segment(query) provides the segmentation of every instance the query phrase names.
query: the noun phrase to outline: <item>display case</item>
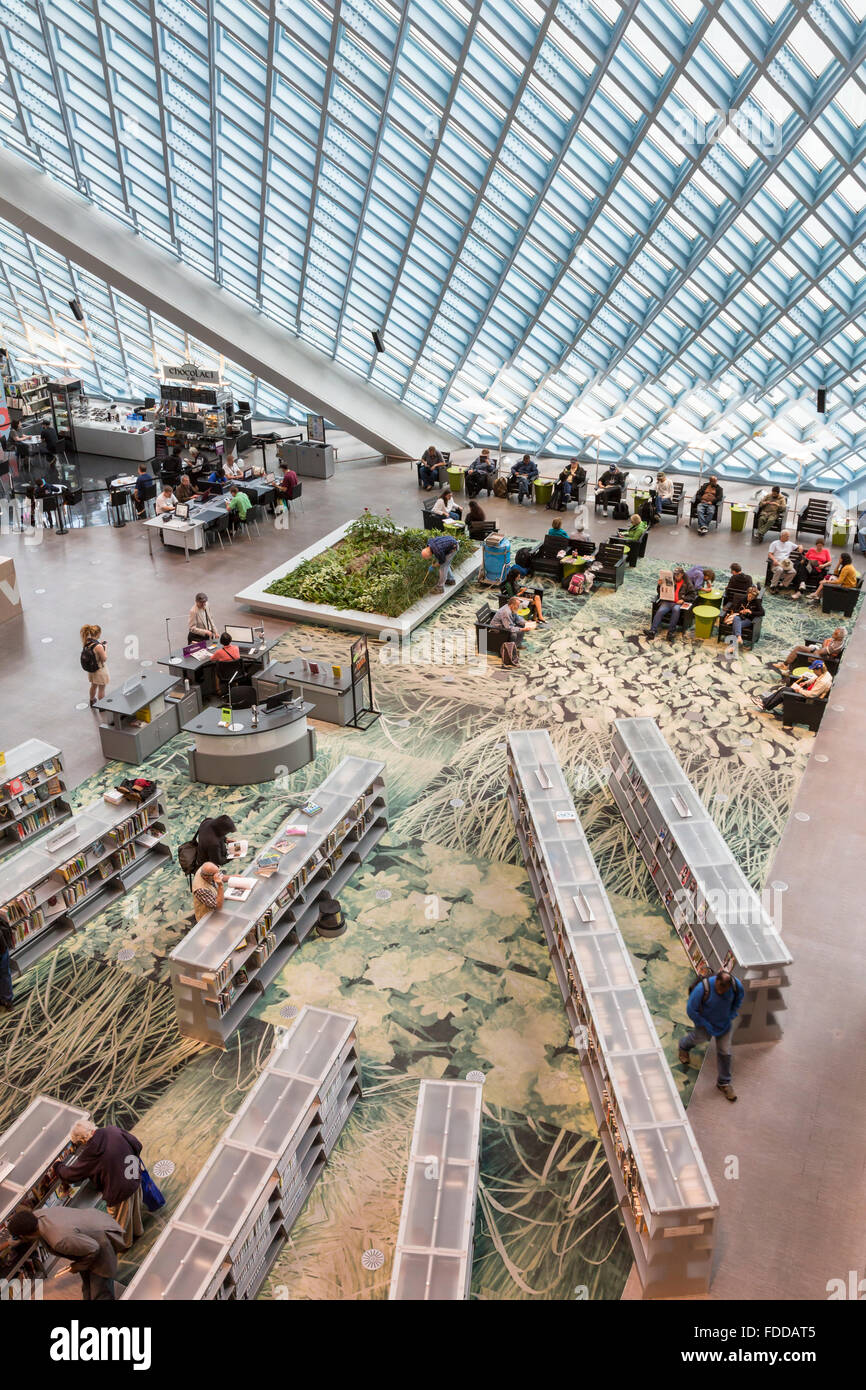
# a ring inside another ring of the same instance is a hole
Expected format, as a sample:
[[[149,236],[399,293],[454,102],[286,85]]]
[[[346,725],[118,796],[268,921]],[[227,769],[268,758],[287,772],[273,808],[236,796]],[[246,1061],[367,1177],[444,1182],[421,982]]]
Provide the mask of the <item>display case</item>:
[[[172,853],[165,841],[164,811],[158,789],[136,808],[126,799],[118,805],[96,800],[36,844],[22,849],[0,865],[0,917],[12,930],[14,940],[10,950],[12,969],[20,973],[150,873]]]
[[[38,739],[29,739],[7,751],[5,764],[0,769],[0,860],[25,844],[43,835],[55,825],[71,815],[60,750]]]
[[[271,1054],[263,1070],[227,1130],[125,1291],[126,1300],[237,1300],[254,1298],[325,1164],[361,1092],[355,1017],[306,1006]]]
[[[619,1206],[646,1298],[705,1296],[709,1287],[718,1201],[656,1031],[547,731],[521,731],[508,734],[508,799],[585,1082],[609,1166]]]
[[[478,1182],[482,1101],[482,1085],[476,1082],[421,1080],[389,1295],[390,1300],[433,1301],[466,1300],[469,1295]]]
[[[67,440],[72,443],[74,436],[74,417],[83,410],[82,387],[80,380],[67,378],[48,383],[49,404],[54,427],[62,441]]]
[[[255,884],[244,901],[224,901],[222,909],[206,914],[170,954],[171,977],[179,1031],[185,1036],[222,1047],[274,978],[317,924],[320,898],[335,896],[374,847],[388,827],[382,762],[347,756],[310,797],[310,802],[320,808],[313,817],[296,810],[257,855],[246,874]]]
[[[645,717],[615,720],[610,788],[626,825],[650,873],[686,953],[699,976],[710,975],[723,968],[733,970],[744,986],[745,995],[733,1037],[734,1043],[776,1040],[783,1033],[778,1015],[786,1008],[783,992],[789,984],[788,968],[792,959],[758,895],[753,890],[653,719]]]

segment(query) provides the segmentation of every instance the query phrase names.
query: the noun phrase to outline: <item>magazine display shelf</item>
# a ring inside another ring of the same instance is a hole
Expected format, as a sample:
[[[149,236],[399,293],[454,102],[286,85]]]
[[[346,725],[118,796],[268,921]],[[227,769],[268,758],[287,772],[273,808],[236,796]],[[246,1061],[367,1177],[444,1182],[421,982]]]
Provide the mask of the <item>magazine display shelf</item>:
[[[733,1043],[775,1041],[783,1032],[777,1015],[786,1008],[783,991],[788,986],[791,957],[760,900],[733,857],[723,837],[689,781],[654,720],[647,717],[615,720],[610,788],[627,827],[655,883],[689,959],[699,975],[712,974],[723,968],[734,970],[746,992],[733,1037]]]
[[[678,1094],[677,1089],[547,731],[525,731],[508,734],[509,801],[559,987],[645,1296],[655,1298],[701,1296],[709,1289],[718,1200]]]
[[[355,1017],[306,1006],[285,1036],[277,1043],[255,1085],[123,1294],[125,1300],[253,1300],[286,1239],[361,1092]]]
[[[476,1082],[421,1080],[389,1295],[390,1300],[443,1301],[468,1299],[471,1278],[473,1238],[479,1174],[482,1086]]]

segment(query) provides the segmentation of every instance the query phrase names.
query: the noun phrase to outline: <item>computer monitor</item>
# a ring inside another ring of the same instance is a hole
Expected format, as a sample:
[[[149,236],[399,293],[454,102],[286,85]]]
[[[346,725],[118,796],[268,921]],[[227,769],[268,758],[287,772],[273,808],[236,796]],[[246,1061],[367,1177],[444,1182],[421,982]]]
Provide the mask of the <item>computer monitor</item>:
[[[154,397],[150,396],[144,398],[143,409],[147,410],[155,408],[156,401]]]
[[[238,401],[236,405],[237,414],[248,415],[251,409],[249,401]]]
[[[290,703],[296,698],[294,689],[288,688],[267,698],[264,703],[265,710],[273,710]]]
[[[188,520],[190,509],[188,503],[177,503],[174,510],[175,519],[184,521]]]
[[[227,626],[224,630],[229,636],[232,642],[237,643],[241,643],[253,645],[256,639],[252,628],[248,627],[244,627]]]
[[[137,674],[128,678],[123,684],[121,688],[121,693],[126,696],[142,684],[142,678],[140,674]]]
[[[248,468],[243,470],[242,476],[242,480],[247,481],[251,480],[255,477],[254,468]]]

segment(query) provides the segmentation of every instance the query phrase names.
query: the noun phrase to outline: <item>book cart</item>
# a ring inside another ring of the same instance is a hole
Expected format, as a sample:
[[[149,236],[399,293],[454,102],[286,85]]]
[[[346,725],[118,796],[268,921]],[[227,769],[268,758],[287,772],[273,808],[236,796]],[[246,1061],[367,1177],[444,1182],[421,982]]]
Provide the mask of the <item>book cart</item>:
[[[615,721],[610,788],[624,821],[652,877],[688,957],[699,976],[712,974],[723,968],[733,970],[744,986],[745,996],[733,1037],[734,1043],[776,1040],[783,1032],[777,1016],[786,1007],[782,992],[789,984],[788,968],[792,959],[771,920],[653,719],[642,717]]]
[[[38,739],[30,739],[8,751],[0,773],[0,860],[48,830],[53,825],[71,815],[63,773],[62,755],[60,750]]]
[[[468,1299],[471,1279],[473,1240],[479,1173],[482,1085],[476,1082],[421,1080],[389,1295],[390,1300],[439,1301]]]
[[[522,731],[508,734],[508,798],[553,965],[645,1297],[684,1297],[705,1295],[709,1286],[718,1201],[663,1050],[547,731]]]
[[[123,1294],[126,1300],[237,1300],[254,1298],[325,1164],[361,1092],[355,1018],[306,1005],[285,1037],[278,1042],[250,1093]]]
[[[317,923],[319,898],[335,896],[387,830],[387,816],[382,763],[352,756],[344,760],[309,797],[321,810],[312,818],[294,810],[248,870],[256,885],[244,901],[225,900],[222,908],[206,914],[170,954],[172,984],[179,1031],[186,1036],[224,1048],[227,1040]],[[287,832],[299,828],[307,833],[293,839]],[[267,876],[257,876],[257,864],[267,868]],[[289,843],[283,853],[272,849],[281,843]]]
[[[52,834],[0,864],[0,918],[12,928],[14,939],[10,952],[13,971],[22,972],[146,876],[172,853],[165,841],[164,811],[158,788],[137,807],[127,801],[115,805],[100,799],[81,810]]]

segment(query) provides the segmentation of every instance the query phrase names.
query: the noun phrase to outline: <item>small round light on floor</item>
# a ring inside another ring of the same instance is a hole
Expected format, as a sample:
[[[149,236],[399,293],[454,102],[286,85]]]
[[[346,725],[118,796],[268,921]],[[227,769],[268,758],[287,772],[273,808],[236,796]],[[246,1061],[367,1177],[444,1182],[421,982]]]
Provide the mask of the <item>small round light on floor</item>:
[[[442,677],[443,683],[455,683],[456,678],[452,675],[446,675]]]
[[[143,659],[140,664],[143,667],[149,667],[153,665],[152,660],[148,659]]]
[[[372,1248],[363,1252],[361,1259],[362,1266],[369,1271],[378,1271],[384,1265],[385,1259],[384,1253],[380,1250]]]
[[[176,1166],[172,1160],[168,1159],[159,1159],[152,1165],[152,1174],[158,1178],[164,1179],[170,1176],[174,1173]]]
[[[837,704],[835,705],[831,705],[830,708],[834,710],[834,712],[840,713],[845,712],[845,707]]]
[[[729,799],[728,795],[723,793],[715,793],[713,800],[720,803],[726,803]]]
[[[745,736],[739,740],[739,746],[748,746],[752,744],[754,740],[751,736]]]
[[[458,809],[464,806],[464,799],[454,797],[449,802],[450,807]]]
[[[801,811],[795,813],[795,819],[802,822],[808,822],[811,818],[809,814]]]
[[[384,902],[390,900],[392,896],[391,891],[385,888],[376,889],[375,898],[379,901]]]
[[[37,594],[43,594],[46,592],[46,588],[37,588],[33,591]]]
[[[48,644],[53,642],[53,637],[44,637],[40,640],[44,644]]]
[[[534,695],[534,700],[540,703],[544,702],[548,702],[551,697],[543,693],[539,693]]]
[[[135,951],[131,948],[123,948],[118,951],[116,959],[120,963],[124,963],[131,960],[135,957]]]
[[[291,1019],[296,1017],[299,1012],[299,1007],[291,1003],[287,1003],[280,1008],[279,1013],[280,1017],[286,1019]]]
[[[75,706],[75,710],[83,710],[89,708],[89,702],[78,702]]]
[[[304,644],[299,646],[299,650],[303,652],[308,652],[313,650],[312,645]]]
[[[826,763],[830,761],[828,755],[822,754],[814,754],[814,761],[821,763]]]
[[[475,1069],[467,1071],[466,1080],[474,1083],[483,1084],[486,1080],[486,1076],[482,1071]]]
[[[111,609],[114,605],[110,602],[105,602],[100,606],[104,609]]]
[[[396,727],[403,728],[410,728],[410,720],[406,719],[395,721]]]
[[[788,886],[787,882],[781,880],[777,880],[771,882],[771,888],[778,892],[783,892],[788,890]]]

